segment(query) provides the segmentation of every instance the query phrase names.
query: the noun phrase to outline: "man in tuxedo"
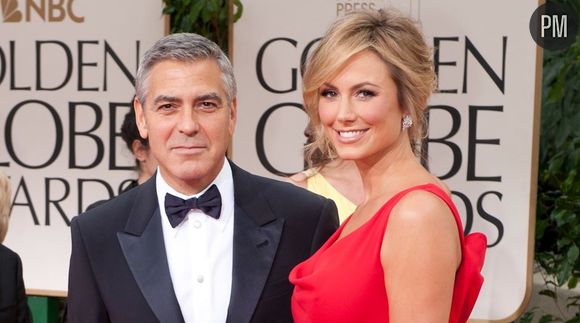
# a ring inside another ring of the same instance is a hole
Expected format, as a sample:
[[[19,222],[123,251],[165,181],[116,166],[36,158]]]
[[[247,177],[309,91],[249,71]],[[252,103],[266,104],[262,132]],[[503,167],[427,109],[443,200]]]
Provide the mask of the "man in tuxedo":
[[[145,54],[137,74],[135,108],[137,124],[142,137],[148,139],[151,151],[159,164],[156,174],[145,183],[73,219],[68,301],[69,322],[140,322],[291,322],[290,299],[292,288],[288,280],[290,270],[317,250],[335,230],[338,223],[335,204],[329,200],[292,185],[252,175],[238,167],[224,156],[232,137],[237,115],[235,82],[230,62],[216,44],[196,34],[172,34],[161,39]]]

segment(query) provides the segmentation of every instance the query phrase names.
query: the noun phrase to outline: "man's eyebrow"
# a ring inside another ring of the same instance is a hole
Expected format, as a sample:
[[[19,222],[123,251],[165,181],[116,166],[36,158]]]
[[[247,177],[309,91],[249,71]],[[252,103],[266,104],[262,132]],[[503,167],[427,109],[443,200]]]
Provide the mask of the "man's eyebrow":
[[[156,105],[162,102],[173,103],[182,101],[180,99],[174,96],[164,95],[160,95],[156,97],[155,97],[153,101],[153,104]]]
[[[206,94],[205,94],[195,97],[194,101],[197,102],[201,101],[212,100],[216,101],[220,104],[224,103],[223,102],[222,98],[215,92],[211,92]]]

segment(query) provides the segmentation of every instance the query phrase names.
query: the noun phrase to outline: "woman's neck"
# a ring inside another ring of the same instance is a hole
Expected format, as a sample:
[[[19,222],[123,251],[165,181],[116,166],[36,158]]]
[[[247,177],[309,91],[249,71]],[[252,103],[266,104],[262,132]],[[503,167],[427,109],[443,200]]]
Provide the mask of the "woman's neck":
[[[362,180],[365,197],[365,202],[377,198],[384,198],[385,195],[391,195],[391,191],[400,189],[403,182],[422,168],[420,164],[409,145],[403,142],[401,144],[392,149],[361,160],[357,160],[356,164],[361,176]]]

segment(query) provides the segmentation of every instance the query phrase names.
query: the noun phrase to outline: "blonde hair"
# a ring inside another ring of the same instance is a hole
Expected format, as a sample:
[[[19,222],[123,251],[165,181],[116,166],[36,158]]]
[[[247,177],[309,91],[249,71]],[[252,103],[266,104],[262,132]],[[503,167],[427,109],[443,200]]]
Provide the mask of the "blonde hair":
[[[413,125],[408,131],[411,145],[414,153],[418,155],[420,142],[424,136],[426,123],[425,112],[427,101],[435,86],[435,76],[431,59],[431,50],[426,44],[415,22],[394,9],[380,10],[369,10],[354,11],[336,20],[328,30],[306,63],[303,81],[303,95],[306,111],[311,119],[313,140],[305,149],[305,158],[311,165],[314,154],[321,153],[323,161],[336,158],[336,153],[329,140],[324,136],[323,129],[318,113],[319,88],[341,70],[352,56],[366,50],[372,51],[385,62],[397,87],[398,100],[404,114],[408,114],[412,117]]]
[[[6,175],[0,171],[0,243],[3,242],[7,232],[8,226],[10,209],[11,201],[10,202],[11,196],[11,187],[10,182]]]

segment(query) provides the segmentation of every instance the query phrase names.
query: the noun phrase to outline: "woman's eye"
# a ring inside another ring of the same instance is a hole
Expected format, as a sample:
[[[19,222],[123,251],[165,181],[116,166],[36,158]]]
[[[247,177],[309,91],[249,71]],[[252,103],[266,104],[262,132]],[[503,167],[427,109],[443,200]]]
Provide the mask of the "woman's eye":
[[[329,89],[323,89],[320,94],[322,97],[331,98],[336,96],[337,95],[336,91]]]
[[[376,95],[373,91],[365,90],[361,90],[356,93],[357,98],[358,97],[363,98],[367,98],[374,97]]]

